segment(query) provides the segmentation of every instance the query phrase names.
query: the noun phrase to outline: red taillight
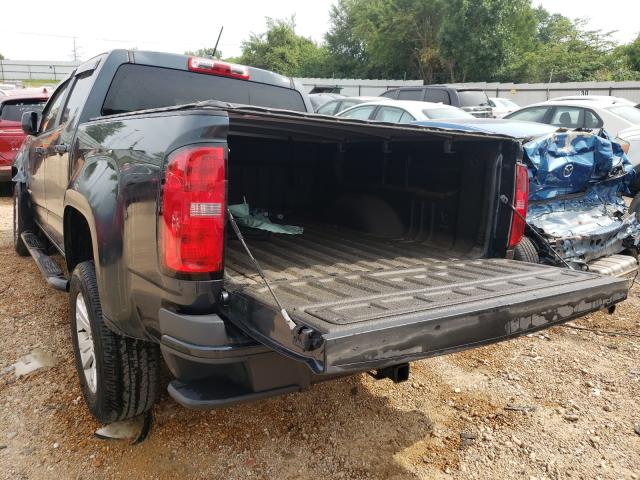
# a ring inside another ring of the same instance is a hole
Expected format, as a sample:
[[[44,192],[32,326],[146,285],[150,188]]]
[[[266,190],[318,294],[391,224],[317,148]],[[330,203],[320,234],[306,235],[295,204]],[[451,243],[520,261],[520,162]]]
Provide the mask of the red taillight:
[[[528,170],[526,166],[518,163],[516,169],[515,201],[514,206],[517,212],[524,218],[526,217],[528,202]],[[525,223],[519,216],[514,213],[512,221],[509,243],[509,247],[512,248],[516,246],[524,236],[525,228]]]
[[[178,150],[170,155],[167,163],[162,200],[161,237],[161,256],[165,267],[174,272],[188,274],[199,274],[221,272],[223,265],[224,225],[226,204],[225,149],[221,147],[200,147],[194,146]]]
[[[188,62],[188,68],[190,71],[228,77],[245,80],[250,80],[249,70],[247,66],[224,62],[218,60],[194,57],[189,57]]]

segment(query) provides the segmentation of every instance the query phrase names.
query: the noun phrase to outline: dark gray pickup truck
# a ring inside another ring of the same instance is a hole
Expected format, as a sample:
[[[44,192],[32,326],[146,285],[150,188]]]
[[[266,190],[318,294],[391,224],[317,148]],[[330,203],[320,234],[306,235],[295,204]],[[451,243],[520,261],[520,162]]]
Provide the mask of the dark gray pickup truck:
[[[72,340],[82,389],[91,412],[103,423],[131,417],[151,408],[157,393],[160,352],[175,378],[168,386],[172,398],[187,407],[210,408],[306,389],[312,383],[362,371],[372,371],[377,378],[407,379],[411,361],[500,341],[611,306],[627,297],[627,281],[591,273],[509,260],[525,228],[516,212],[527,212],[527,169],[520,163],[521,145],[509,137],[480,133],[463,133],[418,126],[377,124],[312,114],[306,95],[291,79],[253,68],[178,55],[117,50],[83,64],[57,88],[42,114],[26,113],[21,124],[29,136],[13,166],[15,247],[19,254],[32,255],[52,287],[69,290]],[[233,208],[249,205],[249,217],[241,218]],[[65,269],[51,259],[50,253],[62,254]],[[268,222],[272,230],[251,227]]]

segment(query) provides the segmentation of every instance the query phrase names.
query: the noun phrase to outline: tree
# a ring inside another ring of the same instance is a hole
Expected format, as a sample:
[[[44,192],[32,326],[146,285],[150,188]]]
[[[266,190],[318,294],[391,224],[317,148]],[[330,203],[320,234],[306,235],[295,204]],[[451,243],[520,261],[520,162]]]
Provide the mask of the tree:
[[[573,21],[559,14],[551,14],[540,6],[535,12],[537,23],[534,45],[510,64],[508,74],[503,75],[506,79],[518,82],[557,82],[603,80],[618,80],[631,79],[633,75],[622,54],[614,49],[615,43],[611,38],[610,33],[587,29],[586,21],[581,19]]]
[[[437,36],[442,19],[443,0],[340,0],[330,11],[330,30],[325,36],[326,45],[330,54],[332,70],[339,76],[360,76],[384,78],[422,78],[429,82],[439,77],[444,67],[440,54]]]
[[[531,46],[529,39],[535,34],[535,19],[529,0],[452,0],[447,3],[444,18],[439,36],[443,56],[450,63],[450,81],[472,81],[496,79],[509,61]]]
[[[260,34],[251,34],[248,40],[242,42],[242,53],[239,59],[241,63],[274,71],[287,76],[310,77],[327,76],[327,51],[325,47],[319,46],[311,39],[295,34],[295,20],[292,16],[290,19],[275,19],[267,18],[267,31]]]
[[[0,60],[4,60],[5,58],[1,53],[0,56]]]
[[[624,53],[627,58],[628,66],[633,70],[640,73],[640,33],[634,42],[624,47]]]
[[[337,4],[332,5],[330,9],[330,27],[324,38],[329,58],[329,67],[333,76],[341,78],[355,78],[368,76],[369,57],[366,52],[364,43],[355,33],[355,12],[360,2],[349,0],[339,0]]]

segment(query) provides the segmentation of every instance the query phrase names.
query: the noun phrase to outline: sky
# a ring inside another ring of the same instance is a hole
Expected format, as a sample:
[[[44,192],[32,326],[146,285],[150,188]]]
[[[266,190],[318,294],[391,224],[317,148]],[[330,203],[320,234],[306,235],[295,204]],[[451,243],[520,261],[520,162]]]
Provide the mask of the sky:
[[[329,9],[335,0],[245,0],[219,1],[182,0],[175,2],[143,2],[116,0],[100,2],[69,0],[57,0],[53,5],[50,1],[32,0],[28,4],[11,0],[3,3],[0,13],[3,19],[0,31],[0,53],[12,60],[73,60],[74,40],[79,59],[87,59],[105,51],[116,48],[133,48],[180,53],[214,45],[220,28],[225,26],[219,47],[225,57],[239,55],[241,42],[252,32],[259,33],[265,30],[265,17],[284,18],[295,14],[297,33],[320,41],[328,27]],[[569,17],[589,17],[589,28],[607,31],[617,30],[613,38],[621,43],[631,42],[640,32],[640,0],[533,0],[534,5],[542,5],[550,11],[560,13]],[[24,23],[20,22],[21,15],[27,19]],[[37,17],[28,12],[38,12]]]

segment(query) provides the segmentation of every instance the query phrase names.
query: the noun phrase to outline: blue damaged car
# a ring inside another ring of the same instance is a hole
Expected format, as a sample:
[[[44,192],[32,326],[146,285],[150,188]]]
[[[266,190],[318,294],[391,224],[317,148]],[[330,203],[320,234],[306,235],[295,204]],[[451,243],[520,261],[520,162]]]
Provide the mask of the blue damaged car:
[[[618,276],[632,276],[638,269],[638,247],[640,243],[640,225],[635,215],[630,213],[624,197],[630,195],[629,187],[636,174],[619,144],[611,140],[605,131],[569,131],[546,125],[510,120],[467,119],[454,122],[418,122],[422,125],[455,130],[482,132],[508,135],[518,139],[522,144],[524,161],[528,168],[529,178],[528,204],[526,210],[526,235],[514,251],[514,258],[522,261],[546,263]]]

